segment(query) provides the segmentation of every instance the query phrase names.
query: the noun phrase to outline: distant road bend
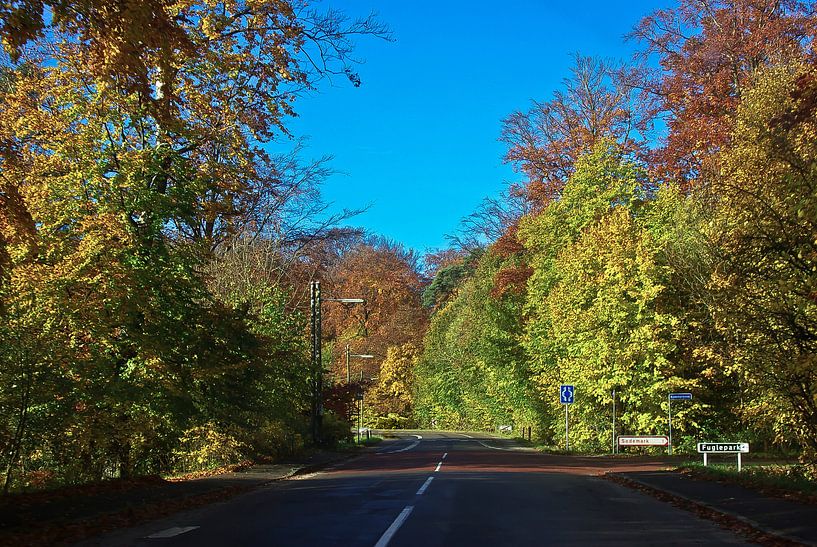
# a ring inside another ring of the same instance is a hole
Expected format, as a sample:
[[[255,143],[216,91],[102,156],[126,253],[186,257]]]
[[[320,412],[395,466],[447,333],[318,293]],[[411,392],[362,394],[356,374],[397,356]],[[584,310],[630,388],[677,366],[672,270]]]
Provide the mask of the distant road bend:
[[[88,541],[83,545],[194,546],[337,546],[352,547],[546,545],[743,545],[748,542],[713,523],[596,475],[613,467],[623,471],[629,463],[602,459],[547,455],[524,449],[514,449],[508,442],[484,435],[429,431],[400,432],[397,439],[384,441],[376,450],[324,471],[281,481],[233,499]]]

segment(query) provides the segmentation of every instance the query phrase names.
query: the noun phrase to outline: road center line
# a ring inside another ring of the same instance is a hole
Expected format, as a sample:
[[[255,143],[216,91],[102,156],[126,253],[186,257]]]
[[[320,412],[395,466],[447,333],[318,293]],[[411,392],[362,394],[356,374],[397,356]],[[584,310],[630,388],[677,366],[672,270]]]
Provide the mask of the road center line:
[[[434,477],[430,476],[425,482],[418,490],[415,495],[422,495],[428,487],[432,481]]]
[[[435,472],[438,472],[440,470],[442,463],[442,461],[439,461],[435,469]]]
[[[392,538],[407,518],[414,508],[413,506],[406,506],[400,514],[396,518],[389,527],[383,534],[375,545],[375,547],[386,547]]]

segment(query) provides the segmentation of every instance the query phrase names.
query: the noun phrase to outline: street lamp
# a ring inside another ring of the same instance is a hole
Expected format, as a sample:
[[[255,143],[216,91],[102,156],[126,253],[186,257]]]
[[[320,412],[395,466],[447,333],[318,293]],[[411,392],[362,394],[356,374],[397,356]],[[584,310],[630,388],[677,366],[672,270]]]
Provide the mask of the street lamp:
[[[323,370],[321,351],[321,309],[322,303],[320,281],[312,280],[310,287],[311,329],[311,362],[313,373],[313,393],[311,419],[311,430],[313,443],[318,444],[321,437],[321,432],[323,408],[322,404]],[[346,304],[365,304],[366,300],[362,298],[325,298],[326,302],[338,302]]]
[[[349,344],[346,344],[345,349],[346,370],[347,374],[347,384],[350,383],[350,358],[352,357],[364,359],[371,359],[375,356],[368,354],[354,354],[350,353],[350,348]]]
[[[364,399],[363,382],[363,368],[361,365],[360,376],[360,384],[356,394],[356,398],[359,404],[358,413],[358,444],[362,443],[361,442],[362,423],[363,413]],[[373,381],[377,380],[377,376],[369,378]]]

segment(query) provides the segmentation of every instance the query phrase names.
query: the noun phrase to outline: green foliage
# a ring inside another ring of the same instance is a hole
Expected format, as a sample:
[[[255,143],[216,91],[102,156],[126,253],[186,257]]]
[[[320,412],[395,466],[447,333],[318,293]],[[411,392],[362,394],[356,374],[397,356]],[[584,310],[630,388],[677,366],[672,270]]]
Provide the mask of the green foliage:
[[[484,251],[479,250],[473,252],[461,261],[441,269],[437,273],[431,283],[424,291],[422,297],[422,305],[427,308],[434,308],[443,305],[455,292],[462,282],[473,274],[478,259]]]
[[[622,157],[614,145],[603,143],[581,158],[559,201],[553,202],[538,215],[525,221],[519,233],[529,252],[534,272],[528,284],[527,307],[531,316],[526,326],[525,345],[535,364],[534,381],[552,417],[550,432],[559,430],[558,384],[576,384],[578,404],[573,406],[573,434],[577,448],[597,450],[609,445],[611,436],[609,412],[612,404],[611,390],[617,389],[621,430],[635,434],[658,433],[665,417],[662,405],[670,385],[688,389],[692,386],[675,378],[668,356],[674,349],[676,318],[657,309],[656,302],[663,289],[655,245],[639,219],[645,206],[640,189],[644,176],[636,166]]]
[[[352,429],[350,422],[332,413],[326,412],[323,417],[323,441],[326,446],[333,447],[343,442],[351,442],[353,438]]]
[[[746,398],[739,411],[743,418],[771,428],[782,439],[796,438],[804,450],[803,457],[813,465],[817,460],[817,288],[817,132],[815,121],[817,86],[814,69],[784,66],[765,71],[744,97],[738,113],[733,146],[722,154],[722,170],[711,182],[709,194],[715,209],[709,233],[721,259],[711,280],[716,328],[725,341],[725,352],[743,382]]]
[[[488,252],[480,258],[473,276],[462,284],[456,296],[434,315],[425,342],[425,349],[416,366],[415,414],[422,425],[444,428],[492,429],[501,424],[514,423],[537,424],[539,405],[532,399],[527,378],[526,359],[518,341],[521,301],[511,294],[498,299],[491,296],[494,276],[501,266],[501,259]]]
[[[394,413],[390,413],[384,416],[379,416],[375,417],[373,425],[374,429],[411,429],[416,427],[416,423],[411,417],[401,416]]]

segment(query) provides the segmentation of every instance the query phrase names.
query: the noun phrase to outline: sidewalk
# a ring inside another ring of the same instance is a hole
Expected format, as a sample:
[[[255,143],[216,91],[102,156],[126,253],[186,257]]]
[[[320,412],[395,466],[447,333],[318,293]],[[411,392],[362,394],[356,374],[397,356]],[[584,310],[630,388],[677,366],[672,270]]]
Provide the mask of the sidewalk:
[[[158,477],[148,477],[122,483],[113,482],[65,489],[61,491],[27,494],[0,499],[0,545],[47,545],[64,542],[71,542],[112,529],[154,519],[186,509],[223,500],[274,481],[320,469],[351,458],[358,454],[320,451],[312,454],[301,461],[273,464],[260,464],[239,472],[234,472],[177,482],[164,480]]]
[[[641,471],[635,472],[610,473],[613,479],[622,478],[624,483],[659,497],[661,493],[669,494],[669,501],[678,502],[691,510],[715,511],[716,515],[708,515],[715,520],[720,520],[719,515],[725,516],[728,523],[747,526],[777,538],[765,538],[765,543],[778,538],[785,540],[781,544],[796,544],[817,545],[817,506],[792,500],[774,497],[738,485],[694,478],[676,471]]]

